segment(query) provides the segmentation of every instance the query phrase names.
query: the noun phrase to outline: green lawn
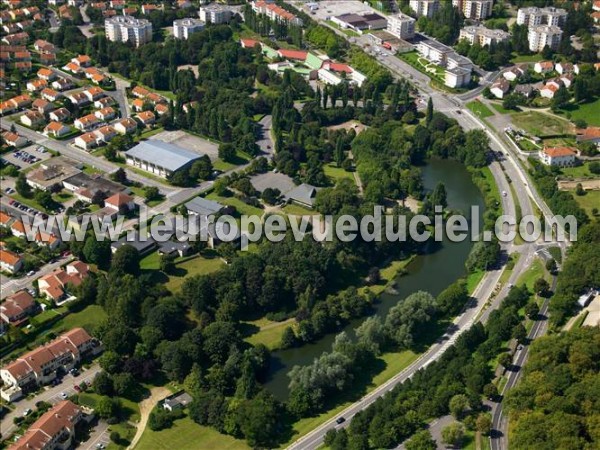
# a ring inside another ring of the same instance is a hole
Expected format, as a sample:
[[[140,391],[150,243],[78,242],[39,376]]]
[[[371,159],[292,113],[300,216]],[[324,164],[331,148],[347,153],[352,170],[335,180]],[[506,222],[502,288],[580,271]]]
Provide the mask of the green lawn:
[[[216,193],[212,192],[205,198],[212,200],[231,206],[235,207],[237,211],[241,214],[263,216],[263,210],[247,204],[238,199],[234,197],[222,197],[217,195]]]
[[[293,326],[294,321],[275,322],[264,318],[258,320],[246,322],[251,328],[258,327],[259,330],[245,339],[249,343],[255,346],[258,344],[262,344],[266,346],[271,350],[279,348],[284,330],[289,326]]]
[[[553,115],[532,111],[525,112],[517,113],[511,115],[513,124],[516,128],[521,128],[533,135],[539,136],[568,134],[572,132],[572,126],[567,120]]]
[[[491,104],[493,108],[501,114],[513,114],[517,111],[513,110],[504,108],[501,102],[492,102]]]
[[[533,62],[537,62],[543,60],[543,56],[542,55],[538,53],[539,54],[527,55],[519,55],[513,54],[513,59],[512,57],[511,62],[517,64],[515,63]]]
[[[569,167],[561,168],[561,171],[564,176],[571,178],[600,178],[599,175],[592,174],[589,170],[588,164],[584,163],[580,165],[573,167]]]
[[[595,126],[600,126],[600,98],[598,98],[593,102],[576,105],[570,105],[570,107],[566,109],[571,115],[571,119],[574,120],[580,119],[586,121],[588,125]]]
[[[535,282],[538,278],[544,278],[548,279],[548,275],[541,260],[535,259],[525,272],[522,273],[518,279],[516,285],[521,286],[523,285],[527,287],[530,292],[534,291],[533,287]]]
[[[69,314],[52,326],[51,331],[57,334],[59,334],[77,327],[82,327],[89,331],[91,331],[100,323],[107,318],[107,315],[101,306],[97,305],[90,305],[81,310],[81,311]]]
[[[478,117],[483,119],[494,115],[492,111],[484,104],[479,101],[475,100],[466,104],[467,108],[477,115]]]
[[[224,263],[220,258],[207,258],[197,255],[192,257],[186,258],[175,265],[179,274],[169,276],[169,280],[165,283],[165,287],[172,292],[175,292],[179,290],[184,281],[185,277],[210,273],[220,269]]]
[[[160,264],[160,256],[158,252],[153,252],[141,259],[140,264],[140,268],[143,270],[159,270]]]
[[[137,450],[169,450],[173,449],[182,450],[194,450],[198,449],[209,450],[244,450],[249,448],[245,442],[226,435],[222,434],[211,428],[198,425],[186,416],[185,418],[175,421],[171,428],[156,432],[147,427],[136,447]]]
[[[287,204],[283,209],[284,212],[289,215],[318,215],[318,212],[303,207],[299,205],[293,204]]]
[[[444,83],[445,79],[445,69],[432,63],[430,63],[424,58],[420,56],[418,52],[413,51],[400,54],[398,57],[428,76],[436,79]],[[425,69],[427,65],[430,70]]]
[[[483,278],[485,274],[485,271],[478,270],[478,271],[472,273],[467,276],[467,291],[471,294],[472,294]]]
[[[354,178],[352,173],[345,170],[339,167],[335,163],[331,163],[323,166],[324,173],[328,177],[335,183],[337,180],[346,178],[347,179],[353,180]]]
[[[240,165],[247,164],[252,158],[247,154],[238,150],[236,153],[236,157],[234,161],[228,162],[221,159],[218,159],[212,162],[214,169],[219,170],[225,172],[235,168]]]
[[[585,195],[581,196],[573,195],[578,205],[585,210],[588,215],[593,219],[592,209],[596,208],[600,210],[600,191],[587,191]]]

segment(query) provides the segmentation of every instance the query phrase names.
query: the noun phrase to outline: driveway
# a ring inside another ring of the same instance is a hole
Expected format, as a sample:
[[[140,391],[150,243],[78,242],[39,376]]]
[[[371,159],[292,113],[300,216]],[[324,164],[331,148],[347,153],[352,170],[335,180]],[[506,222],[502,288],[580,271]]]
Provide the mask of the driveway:
[[[137,426],[136,433],[129,446],[128,449],[133,449],[137,444],[143,433],[147,423],[150,413],[157,403],[170,395],[171,391],[164,387],[153,387],[150,392],[150,396],[139,403],[140,413],[140,420]]]

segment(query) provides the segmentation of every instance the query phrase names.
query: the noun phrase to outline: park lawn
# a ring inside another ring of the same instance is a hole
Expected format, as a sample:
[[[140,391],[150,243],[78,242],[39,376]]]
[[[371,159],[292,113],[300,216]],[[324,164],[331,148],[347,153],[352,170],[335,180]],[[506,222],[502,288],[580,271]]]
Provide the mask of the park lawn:
[[[421,57],[418,52],[412,51],[399,55],[398,57],[428,76],[435,78],[444,83],[445,73],[445,69],[432,63],[427,62],[427,67],[434,70],[429,71],[420,61],[420,59],[426,62],[425,58]]]
[[[136,422],[140,420],[140,412],[139,407],[137,403],[129,399],[122,397],[115,397],[120,401],[121,405],[121,409],[124,413],[124,417],[126,420]],[[102,396],[98,394],[91,392],[83,392],[78,395],[79,402],[83,405],[93,409]]]
[[[215,258],[209,259],[199,255],[185,259],[178,263],[176,261],[176,269],[182,272],[181,275],[173,275],[169,276],[169,281],[165,283],[165,287],[172,292],[178,291],[183,283],[186,277],[211,273],[221,268],[224,263],[220,258]]]
[[[483,119],[487,117],[493,116],[494,114],[486,105],[479,101],[475,100],[466,104],[467,108],[477,115],[479,117]]]
[[[576,105],[571,105],[567,110],[571,115],[571,120],[584,120],[588,125],[593,126],[600,126],[600,98],[598,98],[594,101],[589,103],[580,104]]]
[[[572,178],[581,178],[585,177],[598,178],[600,177],[599,175],[592,174],[589,170],[588,164],[584,163],[580,165],[573,167],[569,167],[561,168],[561,171],[564,176]]]
[[[192,421],[189,417],[185,417],[174,422],[171,428],[156,432],[147,427],[144,431],[141,438],[136,447],[136,450],[169,450],[173,449],[184,450],[193,450],[197,449],[214,450],[245,450],[249,448],[245,442],[220,433],[212,428],[201,426]]]
[[[337,180],[346,178],[347,179],[354,180],[352,173],[345,170],[339,167],[334,163],[323,165],[323,169],[326,176],[330,178],[333,182],[337,182]]]
[[[256,326],[260,328],[259,331],[246,338],[245,341],[255,346],[258,344],[262,344],[271,350],[274,350],[280,348],[281,340],[284,330],[289,326],[293,326],[295,322],[293,321],[285,321],[279,322],[271,321],[265,318],[259,319],[259,320],[247,322],[250,326]]]
[[[594,208],[600,209],[600,191],[586,191],[586,194],[582,196],[579,196],[573,193],[573,197],[579,206],[584,209],[590,218],[594,218],[592,211],[593,207]]]
[[[382,293],[410,263],[414,259],[415,255],[411,255],[409,258],[402,260],[395,260],[391,261],[388,265],[380,269],[381,282],[375,285],[371,285],[365,288],[365,291],[370,291],[376,295]]]
[[[518,55],[514,53],[512,54],[514,55],[510,62],[517,64],[517,63],[532,62],[537,62],[543,60],[543,56],[541,54],[525,55]]]
[[[261,217],[263,214],[263,210],[247,204],[238,199],[234,197],[222,197],[218,195],[214,192],[205,197],[210,200],[213,200],[234,207],[240,214],[244,214],[250,216],[255,215]]]
[[[534,287],[535,281],[539,278],[544,278],[548,280],[548,276],[546,271],[542,263],[539,259],[535,259],[525,272],[523,272],[517,281],[516,286],[525,286],[530,292],[534,292]]]
[[[307,216],[319,215],[318,212],[308,209],[296,204],[291,203],[285,206],[284,206],[283,210],[286,214],[290,215]]]
[[[546,136],[570,134],[572,131],[571,123],[566,120],[557,116],[533,111],[526,111],[528,112],[523,112],[512,114],[512,120],[514,127],[523,129],[530,134],[538,136]]]
[[[492,107],[501,114],[512,114],[516,112],[516,111],[511,109],[507,109],[503,107],[502,103],[498,102],[491,102]]]
[[[487,166],[483,168],[482,167],[481,171],[487,183],[491,190],[486,193],[491,195],[499,206],[501,203],[501,197],[500,192],[496,183],[493,175],[489,166]]]
[[[159,270],[160,266],[160,256],[158,252],[153,252],[140,260],[140,268],[143,270]]]
[[[50,330],[56,334],[59,334],[70,330],[79,327],[85,328],[88,332],[92,332],[97,325],[98,325],[108,317],[103,308],[99,305],[89,305],[80,311],[68,314],[62,319],[55,323]]]
[[[245,153],[237,149],[235,160],[228,162],[223,160],[219,158],[211,162],[215,170],[219,170],[225,172],[233,169],[241,165],[247,164],[253,158],[246,153]]]
[[[469,294],[473,294],[475,290],[485,275],[485,271],[479,270],[476,271],[468,275],[466,279],[466,284],[467,290]]]

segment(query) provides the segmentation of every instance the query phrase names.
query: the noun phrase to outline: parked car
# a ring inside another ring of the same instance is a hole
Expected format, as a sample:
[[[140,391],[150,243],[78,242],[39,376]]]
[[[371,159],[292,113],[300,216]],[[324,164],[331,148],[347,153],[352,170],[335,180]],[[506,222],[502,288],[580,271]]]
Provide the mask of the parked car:
[[[81,388],[79,385],[75,385],[74,388],[75,391],[77,392],[81,392],[82,389]]]
[[[67,399],[68,396],[67,395],[65,392],[61,392],[60,395],[61,398],[63,399]]]
[[[345,418],[343,416],[338,418],[337,417],[336,422],[338,425],[343,423],[345,422]]]
[[[23,417],[25,417],[29,415],[32,411],[29,407],[28,409],[26,409],[23,413]]]

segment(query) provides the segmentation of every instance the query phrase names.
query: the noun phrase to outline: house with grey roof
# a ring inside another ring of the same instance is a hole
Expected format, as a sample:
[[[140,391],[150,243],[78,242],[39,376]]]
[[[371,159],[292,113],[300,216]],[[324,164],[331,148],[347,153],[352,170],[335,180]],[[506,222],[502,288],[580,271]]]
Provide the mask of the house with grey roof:
[[[190,151],[178,146],[158,140],[152,139],[143,141],[125,153],[126,161],[127,164],[144,170],[161,177],[166,178],[178,171],[189,167],[204,155]]]
[[[216,214],[225,210],[227,207],[218,202],[214,201],[201,197],[196,197],[186,203],[184,203],[189,215],[207,216]]]
[[[136,249],[141,257],[149,253],[157,247],[157,243],[150,235],[144,239],[136,232],[130,238],[129,233],[122,237],[117,241],[111,243],[111,251],[113,254],[120,248],[125,245],[129,245]]]
[[[164,409],[171,411],[178,409],[182,409],[188,406],[193,400],[190,394],[186,393],[185,391],[181,391],[168,397],[164,400],[162,404]]]
[[[296,203],[302,206],[312,208],[314,205],[314,203],[318,189],[311,185],[303,183],[297,186],[293,189],[285,193],[284,197],[288,202],[292,203]]]

